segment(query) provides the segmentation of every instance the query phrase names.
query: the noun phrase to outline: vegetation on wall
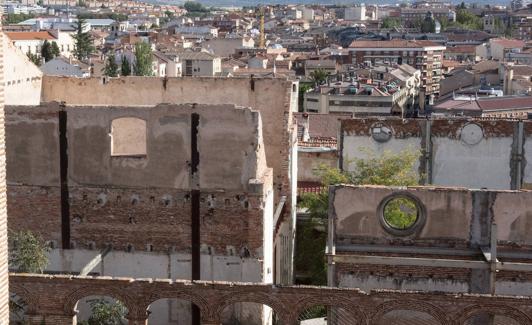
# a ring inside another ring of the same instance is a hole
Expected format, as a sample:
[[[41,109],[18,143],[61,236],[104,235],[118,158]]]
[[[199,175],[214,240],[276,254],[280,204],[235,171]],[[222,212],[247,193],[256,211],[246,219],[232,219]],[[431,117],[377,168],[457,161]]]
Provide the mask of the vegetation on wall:
[[[125,317],[127,313],[127,309],[120,301],[112,302],[102,299],[95,299],[89,301],[91,309],[91,315],[87,321],[78,322],[78,324],[83,325],[120,325],[127,324]]]
[[[329,201],[328,189],[330,185],[342,184],[365,185],[410,186],[419,184],[419,177],[414,168],[421,153],[412,149],[406,149],[396,153],[385,151],[381,155],[364,148],[365,158],[357,158],[350,162],[354,167],[354,171],[345,171],[324,165],[320,165],[315,174],[320,177],[323,188],[319,193],[309,193],[302,195],[299,207],[307,209],[309,218],[298,227],[296,241],[296,252],[294,266],[297,274],[301,274],[306,279],[301,283],[317,285],[326,285],[326,273],[327,267],[325,257],[325,252],[327,233],[328,205]],[[411,215],[396,213],[394,220],[397,224],[411,224]],[[405,220],[401,220],[401,216],[405,216]]]

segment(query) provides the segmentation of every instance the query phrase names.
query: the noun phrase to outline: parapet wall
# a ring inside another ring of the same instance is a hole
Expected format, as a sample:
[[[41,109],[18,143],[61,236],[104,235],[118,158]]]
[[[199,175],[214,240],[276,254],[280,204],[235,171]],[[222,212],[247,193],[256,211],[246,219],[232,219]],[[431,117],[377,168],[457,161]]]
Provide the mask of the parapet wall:
[[[341,164],[344,169],[351,170],[355,167],[350,162],[355,158],[362,158],[367,155],[363,148],[370,149],[378,154],[387,150],[394,152],[409,148],[420,153],[420,159],[416,167],[425,184],[474,188],[507,189],[532,188],[532,182],[532,146],[532,121],[477,119],[404,119],[388,117],[389,118],[371,118],[342,120],[341,135]]]
[[[253,302],[271,307],[283,325],[294,325],[299,324],[298,316],[309,308],[320,306],[330,307],[332,311],[343,310],[341,321],[350,320],[349,324],[355,325],[370,324],[426,324],[443,325],[488,324],[477,321],[481,319],[493,319],[496,324],[515,324],[524,325],[532,323],[532,306],[530,298],[482,295],[461,295],[430,292],[375,291],[365,292],[355,289],[345,289],[318,287],[300,287],[220,282],[197,282],[148,279],[57,276],[17,274],[10,274],[10,285],[13,291],[28,304],[28,313],[30,317],[30,324],[71,325],[75,314],[74,309],[78,300],[91,295],[103,295],[112,297],[123,302],[129,311],[127,316],[129,324],[149,324],[147,312],[148,306],[160,298],[170,297],[190,301],[201,310],[201,325],[220,325],[224,309],[241,302]]]
[[[344,287],[398,289],[456,292],[496,293],[515,295],[532,295],[532,214],[530,210],[532,191],[512,191],[470,190],[462,188],[423,187],[344,186],[330,187],[329,244],[330,257],[329,264],[329,284]],[[402,213],[401,221],[411,217],[411,222],[398,223],[395,218]]]

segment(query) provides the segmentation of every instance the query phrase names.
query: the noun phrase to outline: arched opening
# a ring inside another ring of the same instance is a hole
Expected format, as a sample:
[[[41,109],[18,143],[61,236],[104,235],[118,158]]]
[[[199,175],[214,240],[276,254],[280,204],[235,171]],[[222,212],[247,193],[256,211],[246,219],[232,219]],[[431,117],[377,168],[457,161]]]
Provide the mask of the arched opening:
[[[270,306],[258,303],[250,302],[238,302],[230,305],[224,308],[221,314],[221,324],[224,325],[282,325],[274,311]]]
[[[89,325],[108,324],[117,325],[128,324],[127,318],[128,310],[124,303],[114,298],[107,296],[93,295],[95,296],[87,296],[79,300],[76,304],[75,310],[76,312],[75,320],[74,324],[83,325]]]
[[[148,308],[148,325],[187,325],[192,324],[192,307],[196,305],[190,301],[182,299],[176,299],[174,298],[170,299],[162,298],[151,303]]]
[[[143,156],[147,154],[147,144],[146,121],[138,118],[128,117],[114,119],[111,123],[111,156]]]
[[[23,325],[28,323],[27,314],[28,307],[28,303],[21,297],[15,293],[10,293],[9,304],[9,317],[11,325]]]
[[[298,315],[297,324],[300,325],[356,325],[361,323],[357,316],[353,314],[344,308],[331,306],[319,305],[315,305],[304,310]]]
[[[440,322],[433,316],[428,313],[420,311],[415,310],[403,309],[396,309],[386,313],[383,315],[372,324],[377,325],[387,325],[391,324],[398,325],[445,325]]]
[[[520,322],[510,317],[501,315],[493,314],[486,312],[480,312],[468,318],[464,323],[464,325],[521,325],[525,325]]]

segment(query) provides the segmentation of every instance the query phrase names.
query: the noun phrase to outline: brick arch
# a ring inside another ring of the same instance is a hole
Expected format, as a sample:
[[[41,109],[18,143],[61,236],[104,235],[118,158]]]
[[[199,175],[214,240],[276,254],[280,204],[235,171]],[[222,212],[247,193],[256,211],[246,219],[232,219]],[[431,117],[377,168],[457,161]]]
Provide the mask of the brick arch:
[[[436,306],[419,300],[390,300],[392,301],[387,301],[381,304],[376,307],[373,314],[371,317],[370,325],[375,323],[386,314],[392,311],[397,310],[408,310],[422,312],[426,313],[430,315],[442,325],[454,324],[452,321],[443,310]]]
[[[93,286],[86,286],[77,289],[69,294],[64,301],[64,310],[67,315],[74,314],[74,308],[77,302],[81,299],[85,297],[92,296],[107,296],[112,298],[118,300],[124,304],[128,310],[128,315],[138,315],[139,313],[138,306],[133,299],[131,299],[129,295],[125,294],[123,290],[119,290],[111,287]]]
[[[511,307],[507,305],[491,304],[485,305],[472,305],[465,308],[456,316],[455,321],[456,324],[465,324],[466,321],[473,316],[485,313],[492,315],[498,315],[507,317],[512,319],[518,322],[523,325],[532,324],[532,318],[523,312],[515,308]]]
[[[212,316],[213,312],[211,309],[211,304],[203,297],[197,294],[192,293],[192,291],[183,291],[183,290],[176,292],[175,291],[169,292],[161,291],[157,290],[153,290],[151,293],[146,295],[148,297],[143,300],[143,305],[139,306],[139,310],[146,310],[150,305],[158,300],[163,299],[176,299],[189,301],[195,305],[200,309],[202,316],[205,315]]]
[[[14,293],[20,297],[26,303],[28,308],[27,311],[28,314],[32,314],[36,312],[38,309],[38,302],[37,298],[32,295],[30,291],[23,286],[18,284],[11,284],[10,282],[9,287],[9,291],[10,293]]]
[[[345,310],[355,319],[357,319],[357,323],[352,325],[364,325],[368,324],[369,320],[367,316],[358,305],[354,303],[350,300],[342,298],[333,298],[330,296],[317,297],[316,295],[311,297],[302,299],[294,306],[294,311],[291,315],[289,324],[296,324],[298,318],[300,314],[308,308],[322,305],[328,307],[336,307],[341,308]]]
[[[285,308],[283,302],[273,299],[268,295],[264,293],[260,292],[236,292],[225,295],[218,300],[216,312],[215,320],[221,323],[220,317],[222,314],[224,309],[227,307],[237,303],[256,303],[266,305],[272,309],[281,320],[282,325],[289,325],[290,318],[290,314]]]

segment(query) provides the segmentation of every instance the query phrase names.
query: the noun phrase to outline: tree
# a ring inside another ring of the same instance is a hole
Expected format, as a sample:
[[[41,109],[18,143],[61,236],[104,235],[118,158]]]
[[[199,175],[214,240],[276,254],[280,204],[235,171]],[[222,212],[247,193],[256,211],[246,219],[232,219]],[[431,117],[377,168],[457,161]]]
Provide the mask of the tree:
[[[193,1],[186,1],[184,4],[184,8],[189,12],[207,12],[209,11],[208,8],[204,7],[201,3]]]
[[[135,45],[135,58],[134,71],[134,75],[139,76],[152,76],[153,72],[152,67],[152,52],[150,44],[144,42],[140,42]]]
[[[481,18],[468,11],[467,9],[458,9],[457,12],[456,17],[456,21],[459,25],[461,27],[468,29],[478,30],[482,30],[483,28],[483,23]]]
[[[344,171],[321,164],[315,173],[321,178],[322,190],[317,193],[308,193],[301,196],[300,207],[306,208],[310,219],[298,227],[296,241],[296,253],[294,263],[297,270],[306,273],[309,281],[305,284],[326,285],[326,274],[325,251],[327,232],[328,204],[329,204],[328,189],[329,185],[344,184],[364,185],[411,186],[419,184],[419,178],[414,168],[420,153],[411,149],[406,149],[397,153],[387,151],[379,155],[364,148],[365,157],[352,160],[349,164],[354,167],[354,171]],[[400,224],[409,220],[401,220],[401,215],[398,215],[396,222]],[[320,256],[324,258],[316,258]]]
[[[54,41],[52,41],[51,46],[52,53],[54,57],[56,57],[60,56],[60,50],[58,44]]]
[[[120,71],[122,76],[130,76],[131,74],[131,65],[129,61],[125,56],[126,55],[122,55],[121,67],[121,71]]]
[[[385,17],[382,22],[382,23],[381,27],[384,29],[390,29],[401,26],[401,23],[399,19],[397,18],[389,17]]]
[[[118,66],[116,62],[116,58],[114,53],[111,53],[107,58],[106,63],[104,69],[104,75],[108,76],[109,77],[117,77],[118,75]]]
[[[80,325],[119,325],[126,324],[125,317],[127,313],[127,309],[121,302],[117,301],[112,303],[107,301],[103,299],[95,299],[89,301],[91,309],[91,315],[88,320],[84,322],[80,322]]]
[[[310,73],[310,77],[314,84],[314,86],[317,86],[323,84],[327,79],[330,73],[320,68],[319,68]]]
[[[39,66],[41,65],[41,58],[39,56],[28,51],[26,54],[30,61],[36,65]]]
[[[76,34],[72,36],[74,39],[75,47],[74,52],[74,56],[79,60],[87,59],[95,50],[93,43],[92,37],[89,32],[84,32],[85,27],[87,22],[83,19],[78,19],[77,24],[77,30]]]
[[[48,256],[49,248],[41,238],[28,231],[21,231],[10,234],[10,242],[9,263],[11,267],[16,268],[19,272],[32,273],[42,273],[48,263]]]
[[[43,61],[47,62],[53,59],[54,57],[51,43],[46,40],[45,40],[41,48],[41,57],[45,60]]]

